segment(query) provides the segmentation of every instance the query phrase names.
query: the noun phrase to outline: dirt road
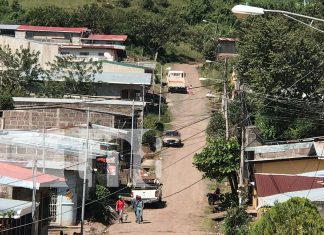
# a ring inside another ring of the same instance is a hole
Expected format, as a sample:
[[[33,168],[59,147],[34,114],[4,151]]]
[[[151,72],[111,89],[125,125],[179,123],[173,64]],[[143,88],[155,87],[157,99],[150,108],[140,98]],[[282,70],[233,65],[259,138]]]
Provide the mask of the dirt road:
[[[168,100],[172,115],[172,124],[174,129],[181,128],[180,130],[184,144],[183,148],[167,148],[162,151],[162,172],[163,194],[163,199],[166,203],[166,207],[159,209],[144,209],[144,224],[135,224],[134,213],[129,213],[129,222],[122,224],[115,224],[108,229],[108,234],[116,234],[120,233],[131,234],[191,234],[197,235],[210,234],[202,229],[202,225],[203,213],[207,205],[206,190],[205,184],[202,180],[201,174],[193,167],[192,162],[193,155],[201,150],[205,143],[205,131],[208,121],[206,117],[208,117],[206,105],[206,90],[203,88],[193,88],[193,95],[185,94],[168,94]],[[172,66],[174,70],[182,70],[186,72],[186,83],[195,87],[200,86],[199,78],[196,65],[185,65],[180,64]]]

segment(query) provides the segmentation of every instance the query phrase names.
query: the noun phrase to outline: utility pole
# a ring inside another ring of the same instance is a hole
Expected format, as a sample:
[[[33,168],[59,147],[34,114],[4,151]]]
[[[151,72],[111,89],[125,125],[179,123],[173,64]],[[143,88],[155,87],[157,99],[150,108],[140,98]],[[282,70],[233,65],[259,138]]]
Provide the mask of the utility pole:
[[[42,154],[43,160],[43,173],[45,173],[45,167],[46,169],[45,164],[45,126],[43,126],[43,142],[42,140],[43,144],[42,146],[43,148],[43,156]]]
[[[143,82],[142,97],[142,108],[141,123],[141,134],[140,139],[142,143],[143,132],[144,126],[144,114],[145,102],[144,98],[145,94],[145,85]]]
[[[83,183],[83,187],[82,202],[81,221],[81,227],[80,234],[83,235],[84,225],[85,204],[86,191],[87,187],[87,166],[89,151],[89,131],[90,115],[90,111],[88,106],[87,115],[87,120],[86,125],[87,129],[86,142],[86,150],[84,166]]]
[[[132,109],[132,113],[131,130],[131,145],[130,162],[130,182],[132,186],[133,183],[133,150],[134,134],[134,108],[135,110],[134,105],[134,99],[133,102]]]
[[[225,132],[226,138],[227,141],[229,138],[229,132],[228,115],[228,107],[227,84],[227,76],[228,60],[229,59],[225,58],[225,62],[224,79],[223,97],[223,109],[225,122],[226,134]]]
[[[38,234],[37,218],[36,213],[37,215],[36,208],[36,193],[37,193],[36,189],[36,185],[37,169],[37,160],[35,155],[33,158],[32,176],[33,178],[33,183],[32,200],[32,233],[34,234]]]
[[[159,100],[159,112],[158,119],[160,123],[161,117],[161,108],[162,92],[162,88],[163,72],[163,65],[161,64],[160,80],[160,85]]]
[[[240,161],[239,180],[238,190],[239,198],[239,205],[241,205],[243,204],[243,200],[244,180],[244,160],[245,140],[245,116],[244,89],[243,83],[240,83],[240,90],[241,110],[241,119],[242,117],[241,124],[241,140],[240,157]]]

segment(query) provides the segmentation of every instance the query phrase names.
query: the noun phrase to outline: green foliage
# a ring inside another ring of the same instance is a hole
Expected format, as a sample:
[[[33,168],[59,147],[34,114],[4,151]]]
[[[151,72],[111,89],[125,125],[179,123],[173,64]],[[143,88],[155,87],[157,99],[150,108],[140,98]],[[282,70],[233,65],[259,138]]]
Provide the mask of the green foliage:
[[[202,22],[202,21],[206,16],[208,13],[213,11],[211,0],[190,0],[189,4],[187,8],[186,18],[188,23],[192,25],[195,24]]]
[[[228,208],[237,207],[239,204],[239,199],[237,193],[225,193],[224,196],[224,200],[221,204],[222,209],[227,210]]]
[[[109,189],[105,186],[97,184],[94,190],[90,190],[89,194],[90,198],[90,200],[95,201],[87,206],[87,212],[88,216],[92,217],[96,220],[106,224],[109,222],[110,213],[108,209],[108,208],[110,201],[109,199],[110,193]]]
[[[7,211],[1,211],[0,213],[0,217],[5,218],[6,217],[11,218],[15,215],[15,211],[9,210]]]
[[[14,102],[11,95],[10,95],[5,91],[0,93],[0,110],[6,110],[13,109],[14,107]]]
[[[72,20],[72,14],[69,10],[56,6],[51,5],[49,6],[42,6],[33,8],[29,10],[26,14],[26,18],[28,23],[32,25],[51,26],[55,26],[68,27],[73,25]]]
[[[129,32],[132,42],[143,47],[146,53],[150,55],[152,58],[156,59],[158,53],[162,52],[167,43],[179,41],[181,33],[183,26],[183,21],[178,15],[173,12],[164,15],[156,14],[155,15],[141,12],[141,13],[134,11],[135,16],[129,15],[130,32]]]
[[[1,66],[6,69],[0,70],[0,91],[6,91],[8,95],[13,96],[23,95],[27,95],[31,92],[29,88],[37,86],[38,80],[43,71],[40,67],[38,60],[39,52],[32,52],[28,49],[24,48],[21,48],[13,53],[10,48],[6,46],[7,47],[0,48],[0,62]]]
[[[265,212],[261,218],[256,222],[252,224],[249,234],[254,235],[281,234],[279,235],[289,234],[300,235],[305,234],[309,235],[316,234],[324,234],[324,221],[321,217],[316,207],[312,202],[305,198],[300,198],[294,197],[285,202],[281,203],[276,203],[272,208]]]
[[[193,161],[194,166],[200,171],[203,172],[203,176],[211,179],[215,179],[220,182],[226,177],[227,177],[231,185],[232,192],[236,194],[237,184],[237,177],[236,172],[239,167],[239,145],[236,139],[232,138],[228,141],[222,138],[218,139],[210,139],[207,144],[202,151],[194,156]]]
[[[72,19],[74,19],[72,24],[78,26],[83,26],[87,27],[93,31],[91,32],[98,33],[110,33],[112,29],[114,21],[112,17],[112,13],[113,9],[112,5],[105,3],[100,4],[98,3],[89,3],[91,4],[86,4],[76,9],[72,14]]]
[[[130,7],[131,3],[131,0],[117,0],[116,5],[120,7],[125,8]]]
[[[156,131],[154,130],[150,130],[146,131],[143,135],[142,142],[142,144],[147,144],[153,152],[154,150],[155,152],[156,146],[155,148],[156,140]]]
[[[206,130],[207,138],[224,138],[225,136],[225,121],[222,114],[219,112],[215,112],[211,117],[210,119]]]
[[[76,58],[73,56],[65,56],[61,57],[57,56],[55,61],[48,63],[50,69],[46,71],[45,78],[45,95],[51,97],[60,97],[66,94],[94,95],[95,95],[94,83],[95,73],[102,73],[102,63],[93,61],[86,62],[85,60],[80,61],[76,61]]]
[[[144,123],[143,125],[144,129],[155,129],[158,124],[158,117],[156,115],[152,114],[149,114],[144,116]]]
[[[246,211],[246,207],[240,207],[232,207],[227,210],[227,214],[224,220],[223,228],[224,230],[225,235],[244,235],[248,234],[249,225],[250,219],[248,214]]]
[[[250,18],[241,25],[242,30],[241,35],[241,39],[239,44],[240,54],[237,65],[238,75],[245,83],[247,83],[253,92],[249,94],[253,113],[255,118],[255,124],[260,130],[264,138],[268,140],[277,139],[289,139],[302,138],[308,135],[321,135],[320,128],[323,123],[320,117],[320,113],[313,107],[319,105],[323,98],[320,90],[323,83],[324,66],[322,62],[323,60],[324,49],[321,45],[322,41],[319,37],[319,33],[293,21],[289,21],[287,18],[276,15],[276,17],[256,18]]]

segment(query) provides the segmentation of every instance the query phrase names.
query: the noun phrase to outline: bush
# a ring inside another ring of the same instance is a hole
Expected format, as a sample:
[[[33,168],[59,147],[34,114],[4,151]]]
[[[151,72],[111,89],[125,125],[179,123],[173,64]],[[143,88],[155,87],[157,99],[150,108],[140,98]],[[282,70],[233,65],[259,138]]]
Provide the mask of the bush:
[[[261,218],[251,226],[249,234],[253,235],[272,234],[296,234],[294,235],[305,234],[309,235],[316,234],[324,234],[324,221],[321,217],[319,212],[314,204],[310,200],[303,198],[294,197],[283,203],[276,203],[272,208],[265,212]]]
[[[156,141],[156,131],[154,130],[150,130],[146,131],[143,135],[142,142],[142,144],[146,144],[149,145],[151,151],[155,151],[156,149],[156,145],[155,147]]]
[[[243,235],[248,234],[249,225],[250,219],[248,214],[246,211],[246,207],[232,207],[227,210],[227,215],[224,221],[224,225],[223,226],[225,235]]]

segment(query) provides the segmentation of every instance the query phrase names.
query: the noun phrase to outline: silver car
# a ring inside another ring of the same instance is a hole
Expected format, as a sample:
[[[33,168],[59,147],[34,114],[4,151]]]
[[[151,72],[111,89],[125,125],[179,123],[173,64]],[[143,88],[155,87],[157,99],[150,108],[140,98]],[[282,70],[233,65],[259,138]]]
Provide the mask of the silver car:
[[[174,130],[168,130],[163,133],[162,140],[163,146],[172,146],[181,147],[182,145],[181,139],[181,135],[178,131]]]

